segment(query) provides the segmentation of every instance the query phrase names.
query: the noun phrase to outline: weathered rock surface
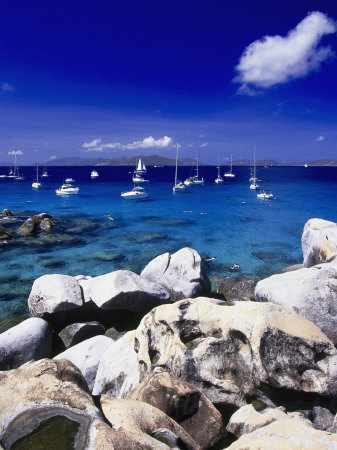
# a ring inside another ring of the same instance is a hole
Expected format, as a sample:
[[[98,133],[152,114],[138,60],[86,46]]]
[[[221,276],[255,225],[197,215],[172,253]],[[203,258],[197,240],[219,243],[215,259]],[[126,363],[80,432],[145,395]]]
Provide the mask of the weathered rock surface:
[[[151,375],[132,391],[127,394],[126,399],[141,401],[149,404],[157,408],[173,419],[189,433],[202,449],[207,449],[216,444],[222,438],[224,433],[221,414],[205,396],[197,389],[193,386],[179,379],[158,366]],[[205,426],[205,420],[207,420],[207,426]]]
[[[334,422],[335,417],[334,416],[329,410],[323,407],[317,406],[315,406],[312,410],[312,417],[311,419],[313,424],[315,428],[324,431],[332,431],[332,429]]]
[[[135,331],[130,331],[117,341],[111,344],[105,352],[101,356],[92,393],[95,395],[106,394],[112,397],[120,398],[124,398],[127,393],[139,385],[139,370],[137,356],[134,349],[135,341]]]
[[[27,236],[35,233],[39,231],[50,231],[55,225],[54,219],[49,215],[45,213],[40,213],[29,218],[19,227],[17,231],[19,235],[23,236]]]
[[[282,274],[277,274],[258,282],[255,291],[255,300],[261,302],[266,301],[280,305],[291,311],[295,312],[311,321],[323,331],[327,337],[337,344],[337,261],[332,261],[334,262],[317,265],[313,267],[300,269],[296,271]]]
[[[53,442],[54,448],[92,448],[92,443],[97,436],[96,425],[103,422],[103,418],[100,412],[95,406],[87,390],[86,383],[78,369],[67,360],[54,361],[43,359],[18,369],[4,372],[0,372],[0,439],[5,449],[11,448],[14,443],[21,439],[21,448],[49,448],[48,443]],[[37,432],[39,425],[41,429]]]
[[[13,215],[9,209],[4,209],[4,210],[0,212],[0,216],[3,217],[8,217],[13,216]]]
[[[283,268],[280,272],[281,274],[284,273],[295,271],[303,268],[304,267],[303,264],[296,264]]]
[[[235,300],[238,301],[249,301],[254,300],[254,291],[257,281],[257,280],[250,279],[239,276],[234,277],[225,277],[222,281],[217,290],[218,293],[222,294],[227,301]]]
[[[337,448],[337,435],[317,430],[313,428],[305,421],[293,418],[288,418],[283,420],[278,420],[268,425],[240,437],[240,439],[227,448],[231,450],[285,450],[295,450],[312,449],[329,450]]]
[[[1,224],[0,227],[0,240],[5,240],[11,237],[12,236],[12,232],[8,229],[4,227]]]
[[[171,305],[164,305],[154,309],[144,317],[136,331],[136,347],[141,375],[141,381],[158,366],[167,368],[184,381],[188,381],[199,389],[213,402],[241,406],[246,403],[246,396],[254,395],[261,384],[303,392],[309,392],[324,395],[334,395],[337,391],[337,352],[332,343],[316,326],[307,320],[281,307],[270,303],[238,302],[232,307],[223,302],[207,298],[186,299]]]
[[[28,299],[28,304],[30,312],[33,316],[40,317],[45,317],[54,313],[76,309],[83,305],[82,292],[78,282],[71,276],[56,274],[46,275],[40,277],[34,281],[31,292]]]
[[[179,300],[185,298],[192,298],[201,295],[209,296],[211,289],[210,282],[202,267],[202,260],[198,252],[190,248],[186,247],[181,249],[172,255],[165,253],[160,255],[148,263],[141,273],[142,277],[159,284],[169,290],[174,300]]]
[[[318,264],[332,261],[337,256],[337,224],[326,220],[314,218],[309,220],[305,225],[302,236],[303,263],[304,267],[311,267]]]
[[[154,307],[169,302],[169,293],[161,286],[143,278],[133,272],[125,270],[119,270],[104,275],[98,276],[86,281],[86,290],[87,294],[96,305],[104,310],[113,310],[115,309],[128,311],[138,314],[145,314]]]
[[[87,383],[90,393],[92,390],[96,375],[99,362],[101,356],[113,342],[112,339],[105,336],[95,336],[80,343],[72,347],[61,353],[54,358],[55,360],[62,359],[67,359],[73,363],[81,372]]]
[[[238,438],[244,434],[250,433],[269,424],[278,420],[282,420],[288,418],[287,414],[280,408],[266,408],[260,412],[256,411],[253,406],[250,404],[242,407],[234,413],[231,417],[229,422],[227,426],[227,431],[233,434]]]
[[[105,332],[105,327],[100,323],[96,321],[90,321],[92,322],[80,323],[74,323],[69,325],[59,332],[59,336],[62,340],[66,348],[68,348],[97,335],[103,335]]]
[[[116,450],[134,449],[163,450],[168,448],[194,450],[201,449],[188,433],[174,421],[158,409],[146,403],[136,401],[117,399],[103,395],[101,398],[101,403],[104,414],[111,424],[114,435],[113,445]]]
[[[28,318],[28,319],[0,334],[0,370],[7,370],[14,369],[29,361],[50,357],[52,352],[52,330],[50,326],[45,320],[38,318]]]

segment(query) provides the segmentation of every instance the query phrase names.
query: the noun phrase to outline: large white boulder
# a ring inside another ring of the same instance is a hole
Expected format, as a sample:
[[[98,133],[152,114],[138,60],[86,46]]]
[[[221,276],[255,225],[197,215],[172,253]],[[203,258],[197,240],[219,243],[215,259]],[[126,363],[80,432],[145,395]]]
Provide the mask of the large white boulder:
[[[316,450],[328,450],[337,449],[337,435],[322,431],[316,430],[305,421],[297,418],[286,418],[282,420],[277,420],[250,433],[242,435],[239,440],[229,446],[228,450],[301,450],[305,449]]]
[[[50,357],[52,352],[52,330],[49,324],[44,320],[40,318],[28,318],[28,319],[0,334],[0,370],[7,370],[14,369],[32,360],[38,360],[44,358]]]
[[[295,271],[271,276],[258,282],[255,289],[255,297],[258,302],[271,302],[282,306],[310,320],[317,326],[337,345],[337,260],[330,263],[323,263],[310,268],[305,268]]]
[[[100,308],[104,310],[122,310],[129,311],[136,314],[145,314],[154,307],[169,302],[169,295],[166,289],[151,281],[143,278],[133,272],[125,270],[119,270],[92,278],[86,281],[86,295],[90,297],[93,302]]]
[[[43,275],[34,281],[31,292],[28,299],[28,305],[31,314],[36,317],[45,317],[54,313],[72,310],[79,308],[83,305],[82,291],[76,279],[70,276],[58,274],[52,274],[50,275]]]
[[[106,394],[112,397],[120,398],[124,398],[127,393],[139,385],[139,369],[137,355],[135,351],[135,331],[130,331],[117,341],[111,344],[101,356],[92,393],[95,395]]]
[[[179,300],[185,298],[191,298],[203,295],[208,295],[211,290],[211,286],[206,274],[203,271],[201,256],[194,249],[186,247],[181,249],[172,255],[168,253],[161,254],[147,264],[141,273],[141,276],[159,284],[169,290],[173,298]]]
[[[101,356],[113,342],[113,340],[105,336],[96,336],[86,340],[72,347],[61,353],[54,358],[55,360],[62,359],[67,359],[73,363],[81,372],[87,383],[90,392],[92,391],[96,375],[99,362]]]
[[[246,398],[256,394],[256,389],[263,383],[274,387],[294,390],[300,392],[309,392],[324,395],[334,395],[337,391],[337,352],[332,342],[311,322],[281,307],[270,303],[238,302],[232,306],[214,299],[198,298],[185,300],[156,308],[144,317],[136,331],[136,348],[142,380],[158,366],[164,367],[171,371],[178,377],[192,384],[202,391],[212,402],[233,404],[242,407],[246,402]]]
[[[333,222],[316,218],[311,219],[305,224],[302,236],[303,263],[304,267],[310,267],[325,262],[329,262],[336,258],[337,252],[337,224]]]

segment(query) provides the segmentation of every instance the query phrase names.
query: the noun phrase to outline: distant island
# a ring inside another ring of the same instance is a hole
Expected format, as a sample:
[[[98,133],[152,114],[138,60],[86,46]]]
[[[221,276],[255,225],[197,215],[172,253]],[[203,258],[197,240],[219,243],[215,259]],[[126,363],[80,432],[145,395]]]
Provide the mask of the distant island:
[[[138,155],[130,158],[125,156],[113,158],[92,158],[70,157],[60,158],[51,160],[45,163],[46,166],[135,166],[138,159],[141,157],[146,166],[175,166],[175,158],[169,158],[158,155]],[[333,167],[337,166],[337,161],[332,159],[326,159],[307,161],[301,163],[287,162],[279,162],[272,159],[265,159],[261,160],[256,160],[256,165],[259,166],[269,167],[276,166],[304,166],[305,163],[309,166],[320,166]],[[251,166],[253,162],[248,159],[240,159],[236,160],[233,160],[233,166]],[[191,158],[182,158],[177,162],[181,166],[191,166],[195,164],[195,160]],[[5,167],[10,166],[10,163],[6,162],[0,162],[0,166]],[[200,164],[212,166],[217,164],[204,164],[201,160]],[[229,165],[229,160],[228,162],[222,163],[221,166]],[[33,163],[29,165],[34,165],[37,163]],[[24,166],[28,164],[20,164]]]

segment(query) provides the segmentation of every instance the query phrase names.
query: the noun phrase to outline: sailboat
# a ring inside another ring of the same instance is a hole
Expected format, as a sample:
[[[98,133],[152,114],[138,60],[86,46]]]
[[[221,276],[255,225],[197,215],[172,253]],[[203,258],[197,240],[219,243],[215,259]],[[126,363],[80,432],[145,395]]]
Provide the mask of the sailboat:
[[[231,156],[231,160],[230,171],[225,173],[224,172],[224,177],[230,178],[234,178],[235,176],[235,174],[233,174],[232,169],[232,154]]]
[[[20,176],[19,171],[19,167],[17,165],[16,152],[14,152],[15,161],[14,170],[14,174],[13,172],[14,177],[13,178],[18,181],[23,181],[25,178],[22,176]]]
[[[7,177],[10,178],[14,178],[15,176],[14,177],[14,172],[11,166],[10,165],[10,169]]]
[[[39,189],[42,185],[42,184],[39,180],[39,171],[38,164],[37,162],[36,173],[36,179],[32,184],[32,188],[37,189]]]
[[[178,152],[179,146],[177,143],[176,148],[176,157],[175,174],[175,183],[173,188],[173,192],[181,191],[185,189],[186,185],[182,182],[177,180],[178,164]]]
[[[218,172],[218,174],[216,180],[215,178],[215,183],[218,184],[222,184],[224,180],[223,179],[220,174],[220,165],[217,166]]]
[[[195,175],[188,178],[184,181],[184,184],[187,186],[195,184],[196,185],[203,185],[204,183],[204,178],[200,178],[199,180],[199,154],[197,153],[196,167],[195,171]]]
[[[253,190],[255,190],[260,187],[259,186],[257,183],[256,170],[256,148],[254,145],[254,154],[253,171],[250,180],[251,184],[250,185],[250,189]]]
[[[146,167],[141,158],[139,158],[138,163],[134,172],[133,177],[132,179],[134,183],[147,183],[150,181],[143,178],[142,175],[144,175],[147,171]]]
[[[42,178],[46,178],[50,176],[49,175],[47,171],[46,167],[44,167],[43,172],[41,176]]]

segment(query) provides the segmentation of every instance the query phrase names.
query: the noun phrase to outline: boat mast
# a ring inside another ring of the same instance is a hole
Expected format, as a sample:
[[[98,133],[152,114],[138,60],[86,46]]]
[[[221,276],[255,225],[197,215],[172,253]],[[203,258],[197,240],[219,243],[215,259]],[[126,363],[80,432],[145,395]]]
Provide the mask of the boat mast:
[[[177,176],[178,160],[178,154],[179,144],[176,144],[176,160],[175,175],[175,187],[177,184]]]

